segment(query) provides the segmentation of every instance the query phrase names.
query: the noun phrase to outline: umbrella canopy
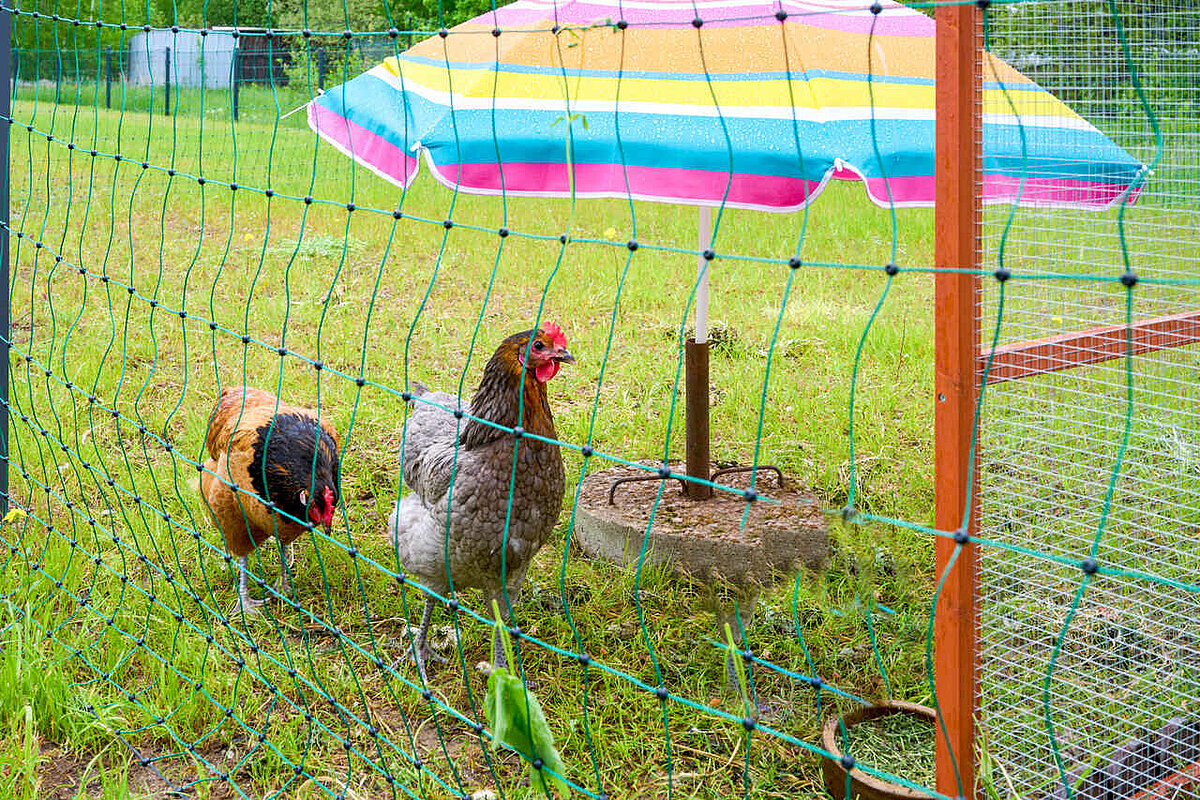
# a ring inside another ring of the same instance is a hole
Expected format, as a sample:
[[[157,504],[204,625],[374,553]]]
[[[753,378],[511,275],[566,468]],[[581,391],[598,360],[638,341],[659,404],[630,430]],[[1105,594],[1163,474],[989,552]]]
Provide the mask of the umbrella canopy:
[[[678,203],[791,212],[812,201],[831,178],[862,179],[871,200],[882,206],[929,206],[934,201],[934,21],[891,0],[879,0],[877,15],[860,0],[757,2],[753,0],[608,2],[575,0],[518,0],[429,39],[315,99],[308,107],[309,125],[329,143],[388,180],[406,186],[417,174],[422,150],[435,179],[466,192],[493,194],[633,198]],[[1099,209],[1117,203],[1143,166],[1071,109],[1000,60],[986,55],[983,98],[983,188],[985,202],[1013,202],[1021,203]]]

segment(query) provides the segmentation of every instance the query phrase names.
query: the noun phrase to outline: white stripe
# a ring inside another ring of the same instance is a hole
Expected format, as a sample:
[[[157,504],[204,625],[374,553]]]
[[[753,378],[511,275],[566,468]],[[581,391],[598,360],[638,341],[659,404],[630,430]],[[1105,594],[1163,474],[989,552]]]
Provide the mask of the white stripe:
[[[709,104],[679,104],[622,100],[619,104],[619,113],[704,118],[768,119],[823,123],[872,119],[871,106],[829,106],[816,109],[784,106],[716,106]],[[452,103],[454,110],[520,110],[565,113],[568,107],[563,99],[466,97],[458,93],[452,94],[424,86],[411,79],[405,81],[381,65],[371,70],[370,74],[384,81],[399,92],[405,89],[433,103],[448,108]],[[1094,127],[1083,118],[1048,115],[1022,115],[986,113],[982,116],[984,123],[995,125],[1022,125],[1032,128],[1053,128],[1067,130],[1094,131]],[[931,121],[935,118],[933,109],[875,106],[874,119]],[[570,104],[570,113],[617,113],[619,103],[609,100],[577,100]]]

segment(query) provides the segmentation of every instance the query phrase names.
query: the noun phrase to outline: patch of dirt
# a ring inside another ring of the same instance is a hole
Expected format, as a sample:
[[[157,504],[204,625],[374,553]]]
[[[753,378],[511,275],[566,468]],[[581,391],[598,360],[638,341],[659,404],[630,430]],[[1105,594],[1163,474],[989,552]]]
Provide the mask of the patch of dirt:
[[[679,480],[669,479],[655,510],[654,505],[661,483],[658,479],[621,484],[616,491],[614,505],[607,501],[612,479],[654,474],[628,466],[596,472],[584,479],[576,528],[577,540],[586,554],[624,563],[637,559],[653,508],[655,514],[650,539],[653,561],[669,561],[673,567],[690,577],[706,581],[717,579],[740,586],[763,585],[771,581],[775,573],[793,571],[803,565],[818,567],[828,555],[828,525],[816,495],[802,491],[785,478],[782,487],[773,473],[761,470],[755,488],[761,498],[749,504],[742,495],[718,490],[711,499],[697,501],[684,496]],[[734,473],[718,477],[718,483],[735,488],[749,488],[750,473]],[[683,469],[680,464],[670,464],[672,471]]]
[[[80,798],[99,798],[103,795],[102,774],[99,762],[91,764],[93,758],[91,754],[73,752],[52,746],[43,746],[41,750],[42,761],[39,768],[39,800],[76,800]],[[130,756],[128,763],[128,786],[131,796],[143,800],[164,800],[181,797],[179,793],[174,793],[158,773],[150,767],[142,767]],[[107,768],[114,769],[113,764],[121,755],[109,755]],[[212,797],[221,799],[231,795],[223,795],[218,787]],[[86,778],[86,785],[80,787],[80,782]]]

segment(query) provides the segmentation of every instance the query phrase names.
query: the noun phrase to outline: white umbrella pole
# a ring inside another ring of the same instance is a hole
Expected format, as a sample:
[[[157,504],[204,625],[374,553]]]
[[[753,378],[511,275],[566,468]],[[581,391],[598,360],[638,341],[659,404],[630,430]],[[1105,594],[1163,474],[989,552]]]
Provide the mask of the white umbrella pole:
[[[686,469],[687,475],[708,480],[711,473],[709,421],[709,367],[708,312],[709,288],[708,264],[702,253],[709,248],[711,237],[711,208],[702,205],[699,209],[698,232],[698,282],[696,294],[695,337],[686,343]],[[710,486],[687,482],[686,495],[696,500],[710,498],[712,493]]]
[[[708,341],[709,279],[706,261],[703,256],[703,252],[709,248],[711,241],[711,209],[707,206],[699,206],[698,233],[698,251],[697,272],[699,281],[696,296],[695,341],[702,345]]]

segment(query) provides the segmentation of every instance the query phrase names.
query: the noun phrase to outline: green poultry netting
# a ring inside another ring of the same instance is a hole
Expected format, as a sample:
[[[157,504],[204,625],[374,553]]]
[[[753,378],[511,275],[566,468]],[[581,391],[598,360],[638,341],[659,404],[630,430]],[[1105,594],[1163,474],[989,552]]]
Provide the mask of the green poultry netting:
[[[386,797],[852,797],[868,777],[944,798],[1194,797],[1200,774],[1200,492],[1200,276],[1200,11],[1147,2],[681,2],[360,3],[31,1],[0,6],[7,75],[7,349],[0,704],[0,793],[5,796]],[[973,8],[984,47],[979,101],[956,111],[982,119],[977,264],[936,268],[933,208],[933,16]],[[935,279],[950,274],[977,276],[979,352],[968,475],[935,474]],[[934,664],[945,621],[938,593],[974,568],[977,654],[974,744],[935,779],[935,742],[951,733],[927,717],[859,718],[881,700],[942,707]],[[779,521],[808,532],[813,549],[784,553],[772,569],[748,570],[728,553],[700,575],[654,555],[672,537],[768,545],[759,528]],[[706,327],[711,363],[698,395],[711,411],[712,473],[695,477],[684,469],[689,340]],[[509,353],[522,377],[539,347],[571,349],[536,379],[519,377],[509,413],[472,400],[501,341],[525,331]],[[237,399],[228,419],[267,434],[207,447],[221,390],[242,385],[271,393],[264,406]],[[291,408],[309,409],[336,433],[330,500],[321,499],[316,427],[288,442]],[[599,552],[586,537],[591,517],[640,505],[623,553]],[[971,488],[974,524],[934,525],[935,494],[949,480]],[[271,534],[241,556],[229,533],[258,513]],[[297,474],[298,505],[262,487]],[[684,500],[679,483],[712,488],[713,500]],[[952,557],[935,567],[935,542],[953,543]],[[644,476],[611,495],[606,478]],[[417,568],[416,536],[436,558]]]

